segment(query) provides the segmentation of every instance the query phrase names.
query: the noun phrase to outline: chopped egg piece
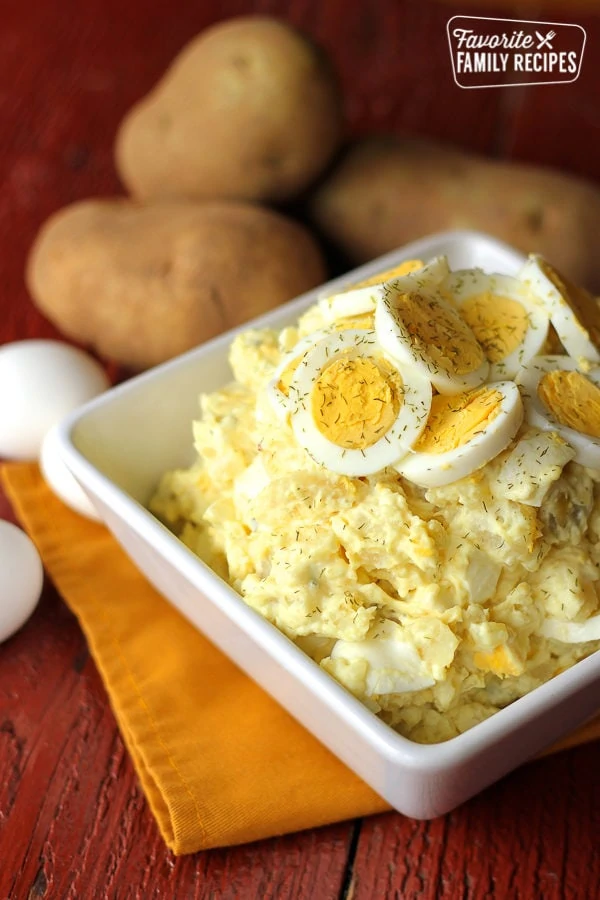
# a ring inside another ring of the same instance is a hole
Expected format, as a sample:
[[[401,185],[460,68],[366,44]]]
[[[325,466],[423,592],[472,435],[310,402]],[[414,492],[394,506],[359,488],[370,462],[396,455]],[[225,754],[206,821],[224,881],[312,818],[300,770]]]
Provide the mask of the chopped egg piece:
[[[487,671],[501,677],[522,675],[525,670],[525,665],[511,647],[507,646],[500,646],[490,652],[485,652],[479,651],[474,654],[474,664],[483,671]]]
[[[390,620],[386,620],[379,628],[379,637],[354,642],[338,640],[331,651],[331,659],[351,661],[364,659],[367,663],[366,684],[365,694],[369,696],[413,692],[419,691],[433,686],[435,681],[426,669],[408,634],[402,626]]]
[[[478,386],[484,382],[489,372],[489,363],[473,332],[455,308],[438,293],[427,287],[420,287],[416,276],[407,276],[381,286],[375,314],[375,327],[378,339],[387,352],[404,364],[413,366],[423,377],[429,378],[436,389],[442,394],[452,394]]]
[[[487,274],[478,269],[453,272],[442,286],[442,290],[456,305],[482,347],[490,363],[489,380],[494,381],[514,378],[519,368],[541,350],[546,340],[549,326],[549,316],[544,306],[535,300],[523,282],[505,275]]]
[[[339,474],[358,476],[371,474],[396,462],[418,438],[425,426],[430,409],[432,393],[430,383],[412,370],[389,360],[377,340],[374,331],[346,330],[326,336],[306,354],[296,369],[289,388],[290,397],[294,405],[291,421],[296,439],[317,462]]]
[[[565,621],[554,618],[549,618],[544,621],[541,626],[540,631],[543,636],[569,644],[582,643],[600,640],[600,614],[591,617],[582,622]]]
[[[569,355],[583,366],[585,362],[600,363],[600,311],[593,297],[583,288],[575,286],[538,254],[531,254],[518,276],[519,280],[530,287],[531,291],[545,306],[561,343]]]
[[[517,383],[521,386],[527,420],[538,429],[557,432],[575,451],[575,461],[581,465],[596,469],[600,468],[600,367],[592,368],[584,374],[579,371],[575,360],[564,356],[540,356],[533,359],[518,374]]]
[[[452,397],[437,395],[433,398],[430,415],[423,433],[413,447],[413,451],[398,462],[395,467],[406,478],[424,487],[437,487],[449,484],[469,475],[487,463],[505,449],[516,435],[523,418],[523,409],[518,389],[512,381],[500,382]]]
[[[565,465],[575,457],[575,450],[555,432],[539,432],[519,440],[504,461],[492,486],[495,495],[534,507],[540,507],[551,485],[560,478]]]

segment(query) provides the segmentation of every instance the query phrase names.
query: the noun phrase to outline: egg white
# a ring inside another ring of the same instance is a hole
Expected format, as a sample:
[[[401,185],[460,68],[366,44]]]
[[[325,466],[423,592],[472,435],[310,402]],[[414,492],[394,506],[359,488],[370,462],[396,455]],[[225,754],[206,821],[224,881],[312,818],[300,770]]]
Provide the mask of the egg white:
[[[559,423],[545,406],[538,394],[538,386],[544,374],[559,369],[565,371],[580,371],[575,359],[566,356],[552,355],[536,357],[520,370],[516,378],[517,383],[521,389],[527,421],[536,428],[545,431],[553,431],[560,435],[575,451],[575,462],[591,468],[600,469],[600,440]],[[582,373],[595,384],[600,385],[600,366]]]
[[[582,622],[569,622],[553,618],[549,618],[544,621],[541,626],[540,631],[544,637],[557,640],[569,644],[584,643],[590,641],[600,640],[600,613]]]
[[[402,626],[388,619],[379,626],[380,637],[357,641],[337,640],[331,652],[331,658],[350,661],[363,660],[367,662],[366,689],[367,696],[382,695],[397,693],[416,692],[433,686],[436,682],[425,669],[416,649],[407,639]]]
[[[575,450],[555,432],[541,431],[537,430],[531,434],[518,440],[501,465],[492,484],[492,489],[495,495],[534,507],[541,507],[549,488],[561,476],[564,466],[575,457]]]
[[[440,487],[451,483],[469,475],[486,464],[504,450],[514,438],[519,429],[523,419],[523,407],[518,388],[513,381],[505,381],[492,384],[490,388],[501,394],[500,410],[484,429],[460,446],[445,452],[436,453],[412,451],[394,466],[402,476],[423,487]]]
[[[544,272],[542,267],[543,259],[539,254],[531,254],[529,258],[517,276],[520,281],[529,286],[534,296],[540,300],[546,308],[560,341],[569,355],[577,361],[587,360],[593,363],[600,363],[600,352],[591,340],[588,332],[579,320],[567,299]]]
[[[349,329],[326,335],[303,357],[295,372],[290,385],[291,410],[291,422],[295,437],[316,462],[339,474],[357,477],[371,474],[393,464],[403,456],[419,437],[425,426],[431,406],[432,391],[430,382],[412,370],[390,359],[377,340],[374,331]],[[363,449],[344,448],[329,440],[319,429],[312,414],[312,392],[321,373],[336,359],[376,358],[383,357],[398,371],[403,383],[402,400],[397,417],[385,435],[370,446]]]
[[[291,364],[300,359],[322,339],[330,333],[324,330],[320,330],[302,338],[286,353],[282,357],[266,387],[266,394],[276,414],[282,421],[286,420],[295,407],[294,399],[279,388],[282,375]]]
[[[367,287],[353,289],[319,300],[319,308],[326,323],[333,323],[339,319],[368,313],[374,311],[379,284]]]
[[[422,267],[400,277],[413,279],[419,288],[435,288],[441,284],[450,273],[447,257],[444,254],[433,258]],[[397,279],[388,279],[392,282]]]
[[[442,291],[448,294],[459,310],[467,301],[476,296],[487,292],[491,293],[490,302],[494,303],[494,296],[505,297],[519,303],[525,310],[528,320],[527,330],[521,343],[509,354],[501,360],[494,362],[490,361],[488,381],[497,381],[514,378],[520,367],[540,352],[546,340],[549,327],[549,314],[543,305],[536,300],[523,282],[506,275],[484,273],[481,269],[456,270],[443,282]]]

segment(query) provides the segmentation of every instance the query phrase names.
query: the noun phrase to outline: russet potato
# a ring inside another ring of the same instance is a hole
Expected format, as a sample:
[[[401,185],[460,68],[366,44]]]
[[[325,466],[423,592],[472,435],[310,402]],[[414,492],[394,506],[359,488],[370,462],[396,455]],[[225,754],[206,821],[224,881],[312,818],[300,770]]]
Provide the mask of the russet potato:
[[[305,37],[285,23],[268,17],[254,16],[227,20],[201,33],[184,48],[152,91],[127,114],[118,132],[115,151],[117,169],[130,194],[140,199],[170,198],[211,199],[217,198],[280,201],[296,196],[320,174],[338,146],[342,130],[342,105],[338,87],[325,55]]]
[[[173,357],[235,325],[240,324],[325,281],[325,271],[319,249],[304,227],[274,212],[253,205],[237,203],[186,204],[170,203],[142,206],[120,199],[81,201],[58,212],[45,223],[31,249],[26,272],[27,284],[37,306],[67,336],[95,348],[99,353],[135,369],[143,369]]]
[[[351,147],[327,180],[316,190],[310,202],[312,219],[324,235],[345,252],[353,262],[363,262],[422,236],[449,229],[473,229],[485,232],[505,241],[526,253],[538,251],[577,282],[600,292],[600,256],[596,246],[600,225],[600,188],[580,178],[543,168],[492,160],[423,140],[384,138],[370,138],[358,142]]]

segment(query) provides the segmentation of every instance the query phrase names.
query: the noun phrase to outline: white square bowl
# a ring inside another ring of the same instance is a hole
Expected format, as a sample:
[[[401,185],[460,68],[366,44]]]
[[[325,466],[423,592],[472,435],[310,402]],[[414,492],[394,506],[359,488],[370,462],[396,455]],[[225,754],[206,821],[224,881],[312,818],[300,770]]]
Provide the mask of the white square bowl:
[[[368,710],[279,631],[243,602],[240,596],[168,531],[146,508],[163,472],[190,464],[194,457],[190,422],[198,416],[198,395],[219,388],[232,378],[226,356],[233,335],[249,325],[223,335],[104,394],[75,413],[62,426],[60,436],[64,459],[121,545],[146,577],[179,611],[393,807],[412,817],[429,818],[444,814],[592,716],[599,707],[600,651],[466,732],[440,745],[420,745],[400,736]],[[329,288],[363,278],[408,259],[447,254],[452,268],[479,266],[489,270],[514,273],[524,260],[521,254],[483,234],[454,231],[419,240],[329,283]],[[249,324],[279,328],[296,320],[299,314],[316,300],[317,291],[312,291]]]

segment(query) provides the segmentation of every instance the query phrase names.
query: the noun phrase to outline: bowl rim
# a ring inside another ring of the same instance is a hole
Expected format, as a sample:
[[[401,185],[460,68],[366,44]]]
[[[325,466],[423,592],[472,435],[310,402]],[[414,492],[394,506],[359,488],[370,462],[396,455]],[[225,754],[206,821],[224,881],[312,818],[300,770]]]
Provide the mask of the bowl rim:
[[[434,772],[446,770],[469,761],[513,734],[554,707],[595,683],[600,687],[600,649],[460,734],[441,742],[426,744],[416,742],[395,731],[323,669],[272,623],[246,604],[242,596],[223,580],[185,545],[154,515],[89,461],[74,443],[74,432],[88,416],[168,373],[187,365],[191,361],[229,347],[233,337],[244,330],[262,327],[279,318],[292,317],[323,293],[348,283],[349,279],[365,277],[394,262],[400,252],[404,257],[432,255],[426,248],[437,241],[485,241],[491,248],[510,255],[518,262],[524,256],[507,245],[479,232],[469,231],[441,232],[399,248],[328,282],[248,322],[236,327],[177,357],[131,378],[80,407],[58,424],[57,435],[63,460],[79,482],[100,498],[113,513],[162,557],[166,556],[190,584],[214,603],[280,665],[293,672],[311,691],[316,692],[353,727],[358,727],[386,758],[411,770]]]

